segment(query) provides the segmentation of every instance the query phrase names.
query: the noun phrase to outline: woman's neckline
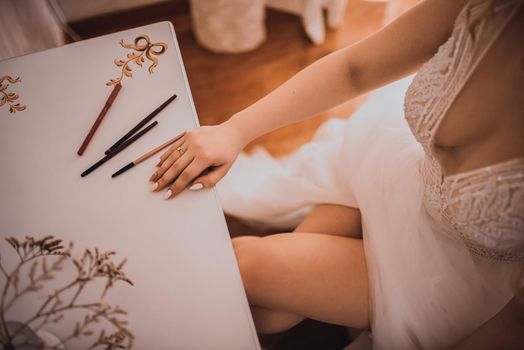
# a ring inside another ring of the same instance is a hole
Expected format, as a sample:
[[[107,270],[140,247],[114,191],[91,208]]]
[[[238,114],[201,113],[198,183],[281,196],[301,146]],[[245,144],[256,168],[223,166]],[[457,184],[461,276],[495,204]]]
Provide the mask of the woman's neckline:
[[[492,173],[496,173],[496,170],[502,168],[510,167],[514,165],[521,165],[521,169],[518,170],[524,175],[524,156],[517,157],[513,157],[509,159],[491,164],[483,166],[468,170],[458,172],[453,174],[445,175],[442,167],[436,157],[432,156],[434,160],[437,164],[441,177],[441,185],[447,182],[469,177],[487,171]]]
[[[486,171],[490,171],[497,168],[503,168],[510,165],[517,164],[521,162],[523,166],[522,171],[524,174],[524,156],[512,157],[506,160],[483,166],[447,175],[443,174],[445,173],[444,168],[436,156],[434,151],[435,145],[435,135],[437,135],[443,120],[447,117],[448,111],[462,90],[465,84],[478,65],[484,58],[495,42],[500,36],[518,10],[522,3],[517,4],[503,24],[494,35],[492,39],[476,59],[464,78],[459,83],[459,87],[455,91],[447,107],[438,118],[432,131],[431,134],[428,145],[428,151],[439,169],[440,177],[440,184],[456,179],[473,175]],[[462,11],[468,11],[477,5],[470,1]],[[509,0],[498,4],[503,6],[513,2],[522,2],[522,0]],[[462,35],[468,35],[468,32],[462,32]],[[471,38],[467,38],[466,40],[471,40]]]

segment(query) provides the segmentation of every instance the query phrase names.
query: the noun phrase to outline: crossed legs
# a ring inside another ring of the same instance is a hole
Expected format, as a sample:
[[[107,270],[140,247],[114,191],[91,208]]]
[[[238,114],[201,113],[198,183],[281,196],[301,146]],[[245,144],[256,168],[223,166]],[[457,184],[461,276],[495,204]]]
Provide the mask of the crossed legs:
[[[362,242],[358,237],[360,233],[360,214],[357,209],[334,205],[319,205],[293,233],[278,234],[260,238],[249,236],[234,238],[233,243],[237,259],[257,330],[261,333],[270,333],[283,331],[295,325],[307,317],[325,322],[365,329],[369,326],[367,272]]]

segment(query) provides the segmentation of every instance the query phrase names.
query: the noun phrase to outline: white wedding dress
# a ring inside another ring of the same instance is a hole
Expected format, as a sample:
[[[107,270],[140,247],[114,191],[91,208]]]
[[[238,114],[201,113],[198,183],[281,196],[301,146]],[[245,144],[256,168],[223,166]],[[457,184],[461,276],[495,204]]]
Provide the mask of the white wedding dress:
[[[524,262],[524,157],[445,177],[433,151],[433,138],[449,107],[477,65],[522,4],[524,0],[508,0],[498,4],[493,15],[477,25],[474,41],[468,30],[468,15],[481,9],[468,4],[458,15],[451,38],[439,48],[435,56],[422,67],[411,83],[405,95],[403,114],[398,94],[411,79],[400,81],[373,94],[358,113],[346,121],[331,121],[321,128],[313,141],[285,160],[275,160],[260,153],[253,156],[242,155],[218,188],[226,212],[255,223],[281,227],[293,226],[317,203],[334,203],[359,208],[362,214],[363,234],[370,284],[372,345],[376,349],[445,349],[457,343],[498,312],[513,296],[510,284],[511,274]]]

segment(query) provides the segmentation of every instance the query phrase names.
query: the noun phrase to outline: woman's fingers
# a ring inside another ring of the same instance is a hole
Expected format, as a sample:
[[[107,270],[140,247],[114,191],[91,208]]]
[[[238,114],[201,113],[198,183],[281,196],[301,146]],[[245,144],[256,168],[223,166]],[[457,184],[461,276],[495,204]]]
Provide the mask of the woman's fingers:
[[[178,158],[172,164],[152,186],[151,188],[154,192],[160,190],[173,182],[182,172],[193,160],[193,156],[187,153],[184,153]]]
[[[214,186],[226,174],[227,170],[226,165],[221,165],[223,166],[213,167],[212,171],[207,172],[203,175],[193,180],[192,184],[189,189],[192,190],[197,190],[203,188],[209,188]]]
[[[155,182],[152,187],[154,192],[170,185],[168,198],[174,197],[188,187],[194,190],[206,187],[212,187],[226,174],[242,147],[243,143],[237,130],[227,124],[222,124],[217,126],[204,126],[186,133],[183,137],[172,145],[160,158],[158,166],[149,180]]]
[[[187,150],[184,146],[184,144],[180,144],[169,154],[167,158],[164,159],[160,165],[155,168],[155,172],[152,175],[149,180],[153,182],[157,181],[161,177]]]
[[[180,138],[182,139],[177,140],[174,144],[169,147],[167,151],[166,151],[162,154],[158,163],[157,162],[157,166],[161,166],[164,161],[179,147],[183,144],[184,144],[185,138],[185,137]]]
[[[192,181],[194,179],[206,169],[206,165],[203,163],[195,159],[180,173],[165,195],[165,199],[169,199],[177,195],[187,188]]]

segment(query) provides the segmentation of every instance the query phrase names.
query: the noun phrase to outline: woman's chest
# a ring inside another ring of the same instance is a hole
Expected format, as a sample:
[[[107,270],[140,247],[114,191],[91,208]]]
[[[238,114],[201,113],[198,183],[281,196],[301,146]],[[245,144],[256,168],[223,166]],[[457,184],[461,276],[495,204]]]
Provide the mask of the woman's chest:
[[[432,217],[453,236],[460,237],[475,255],[501,260],[518,260],[524,258],[524,242],[522,238],[524,231],[524,123],[522,119],[524,82],[520,61],[524,54],[519,34],[523,31],[522,16],[522,11],[511,21],[511,11],[492,22],[490,27],[483,27],[484,35],[472,39],[467,26],[467,18],[463,15],[458,21],[451,38],[441,46],[437,54],[420,70],[406,94],[405,105],[406,118],[414,135],[424,148],[426,157],[422,170],[425,186],[425,206]]]
[[[509,23],[498,39],[478,62],[458,90],[456,96],[449,102],[434,129],[431,144],[432,150],[442,166],[443,172],[447,175],[454,174],[493,164],[524,155],[524,68],[522,64],[524,60],[524,44],[519,37],[524,30],[524,15],[521,11],[513,21]],[[442,90],[444,94],[446,87],[443,83]]]

